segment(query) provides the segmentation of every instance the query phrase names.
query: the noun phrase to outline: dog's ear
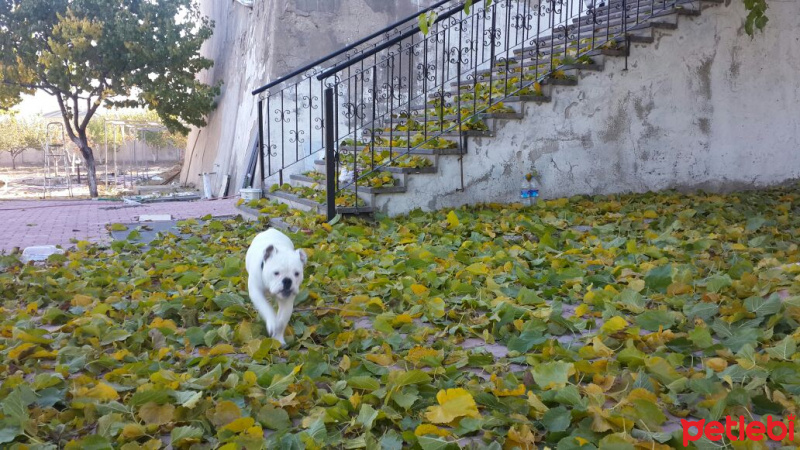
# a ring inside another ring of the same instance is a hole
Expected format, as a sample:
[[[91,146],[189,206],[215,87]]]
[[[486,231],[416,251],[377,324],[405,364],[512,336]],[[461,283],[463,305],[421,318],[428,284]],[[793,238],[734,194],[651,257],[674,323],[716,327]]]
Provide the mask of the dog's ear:
[[[273,245],[269,245],[265,250],[264,256],[263,260],[266,261],[274,254],[278,252],[277,251]]]
[[[305,251],[301,249],[299,249],[298,248],[297,253],[300,258],[303,265],[305,265],[307,262],[307,255]]]

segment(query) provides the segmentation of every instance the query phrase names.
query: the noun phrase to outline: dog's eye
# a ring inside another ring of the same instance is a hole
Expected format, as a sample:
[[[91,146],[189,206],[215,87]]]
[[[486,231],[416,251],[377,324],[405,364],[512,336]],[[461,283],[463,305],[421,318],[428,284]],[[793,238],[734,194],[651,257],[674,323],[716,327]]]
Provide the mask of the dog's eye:
[[[275,271],[274,274],[275,276],[279,276],[280,273],[277,271]]]
[[[299,277],[300,273],[299,275],[299,272],[295,272],[295,276],[298,277]]]

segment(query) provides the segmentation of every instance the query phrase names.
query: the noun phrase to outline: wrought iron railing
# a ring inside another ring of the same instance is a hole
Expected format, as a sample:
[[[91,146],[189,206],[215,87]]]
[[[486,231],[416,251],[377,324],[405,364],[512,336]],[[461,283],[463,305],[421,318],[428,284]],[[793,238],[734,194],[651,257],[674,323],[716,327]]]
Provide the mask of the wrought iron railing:
[[[593,58],[601,53],[627,55],[631,33],[647,26],[656,18],[690,2],[683,0],[613,0],[604,4],[599,0],[496,0],[490,3],[478,2],[467,12],[462,2],[438,3],[439,16],[424,36],[417,25],[396,27],[393,35],[360,48],[357,54],[338,61],[317,62],[315,67],[327,65],[327,70],[308,69],[300,80],[272,93],[269,85],[259,91],[270,92],[259,101],[259,127],[262,179],[277,173],[283,185],[283,170],[325,149],[327,214],[330,219],[337,213],[370,211],[366,198],[378,191],[374,186],[385,186],[387,170],[424,164],[422,154],[466,154],[469,136],[490,135],[485,118],[517,117],[520,113],[505,106],[504,99],[533,100],[542,97],[542,84],[568,84],[576,81],[566,71],[594,66]]]
[[[420,14],[435,11],[453,0],[440,0],[427,8],[379,30],[333,53],[321,58],[252,91],[253,95],[259,96],[258,107],[259,126],[247,159],[243,187],[252,187],[256,179],[256,168],[260,164],[262,181],[276,174],[283,185],[283,174],[285,169],[302,162],[322,150],[323,137],[321,100],[324,87],[315,77],[325,67],[349,60],[414,27]]]

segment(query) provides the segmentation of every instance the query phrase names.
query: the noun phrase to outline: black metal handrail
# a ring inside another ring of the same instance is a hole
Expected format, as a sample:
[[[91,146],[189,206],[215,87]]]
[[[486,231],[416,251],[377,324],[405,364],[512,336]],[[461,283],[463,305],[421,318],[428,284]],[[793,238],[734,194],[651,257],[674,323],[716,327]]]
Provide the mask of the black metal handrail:
[[[308,160],[315,153],[322,150],[321,139],[323,133],[321,112],[319,105],[323,92],[321,86],[317,92],[310,80],[318,73],[318,67],[335,65],[343,54],[345,61],[366,50],[357,48],[382,36],[381,40],[373,43],[372,47],[378,46],[396,34],[404,34],[405,29],[416,23],[419,14],[431,12],[455,0],[440,0],[432,5],[402,19],[355,42],[252,91],[252,95],[260,95],[258,104],[259,114],[256,146],[246,158],[245,174],[243,187],[252,187],[257,178],[256,171],[259,166],[262,181],[277,174],[279,183],[283,184],[284,179],[283,174],[285,169]],[[308,122],[314,126],[298,129],[297,123],[300,119],[299,110],[306,110]],[[271,115],[281,115],[273,121],[275,135],[279,133],[280,137],[273,136],[269,121]],[[302,74],[302,78],[274,92],[270,90],[297,78]],[[294,155],[287,153],[287,147],[295,146]],[[316,134],[320,145],[315,148],[313,139]],[[293,121],[295,130],[289,130],[287,135],[286,126],[291,126]],[[295,118],[288,117],[294,110]],[[305,147],[301,152],[300,143]],[[311,139],[306,147],[306,139]],[[280,156],[277,152],[280,147]]]
[[[363,61],[372,56],[411,36],[421,32],[421,28],[417,25],[401,35],[389,40],[378,46],[368,51],[364,52],[359,56],[345,60],[331,68],[324,71],[316,77],[319,80],[323,80],[328,78],[332,75]],[[464,9],[464,4],[457,4],[459,5],[439,15],[434,22],[435,25],[455,15]]]
[[[410,21],[417,19],[420,14],[427,13],[440,7],[454,0],[442,0],[430,6],[415,14],[409,16],[383,28],[343,48],[304,66],[287,75],[283,76],[252,91],[252,95],[257,95],[267,90],[332,60],[354,49],[363,44],[397,28]]]

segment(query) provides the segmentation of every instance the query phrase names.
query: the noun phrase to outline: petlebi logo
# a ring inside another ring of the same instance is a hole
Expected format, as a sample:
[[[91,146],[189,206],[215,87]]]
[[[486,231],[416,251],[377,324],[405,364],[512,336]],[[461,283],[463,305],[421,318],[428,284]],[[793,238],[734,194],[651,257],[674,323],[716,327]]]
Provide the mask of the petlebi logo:
[[[795,415],[787,415],[788,424],[777,420],[773,420],[771,416],[767,416],[766,423],[762,421],[754,421],[746,422],[742,415],[736,420],[727,415],[724,422],[703,420],[689,421],[681,418],[681,425],[683,432],[683,445],[687,447],[689,442],[697,441],[703,436],[712,441],[719,441],[726,437],[732,441],[742,441],[747,440],[760,441],[767,437],[773,441],[781,441],[786,438],[793,441],[795,429]]]

